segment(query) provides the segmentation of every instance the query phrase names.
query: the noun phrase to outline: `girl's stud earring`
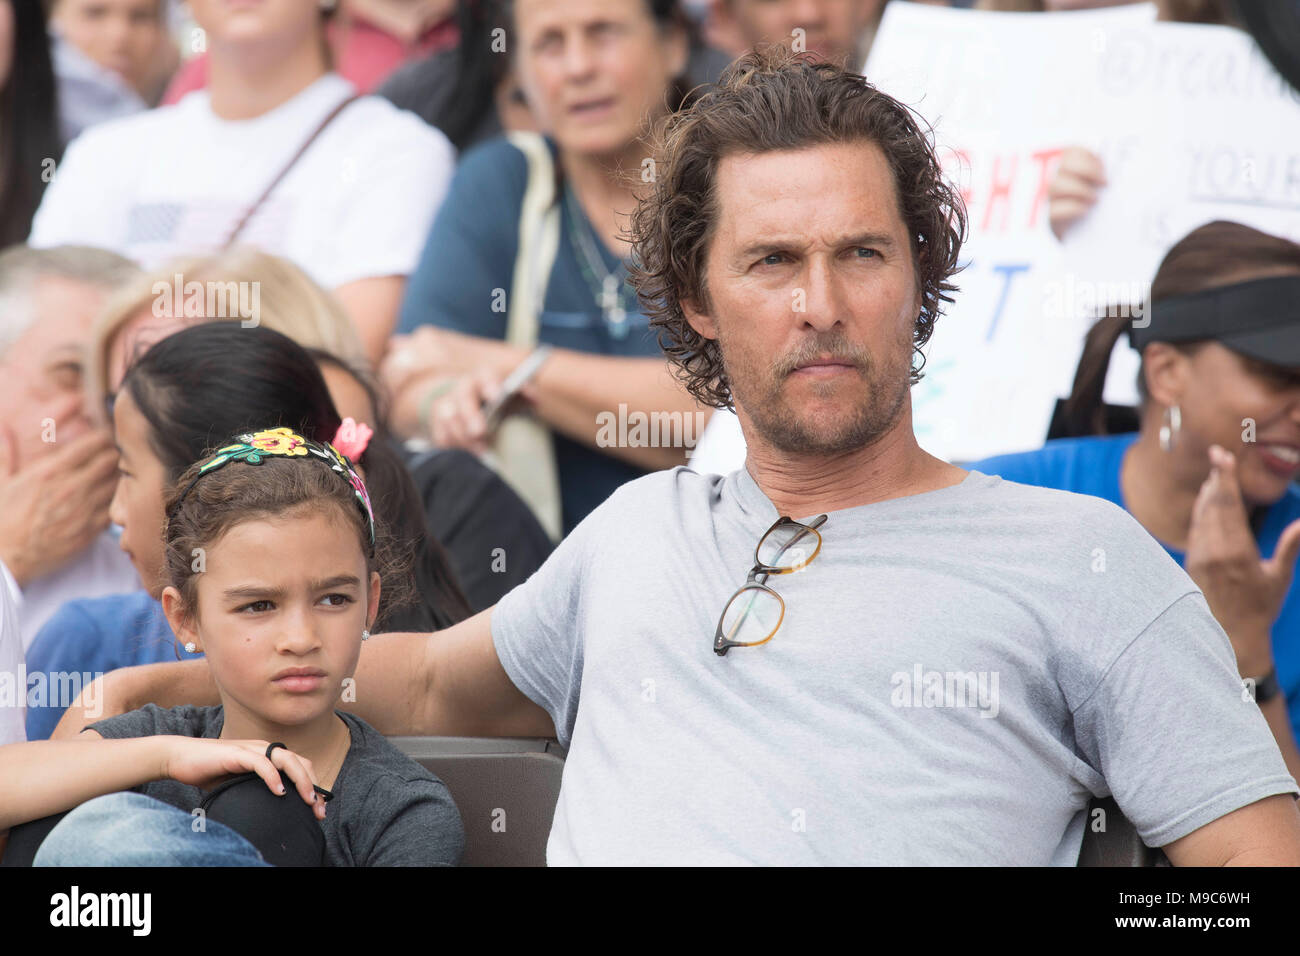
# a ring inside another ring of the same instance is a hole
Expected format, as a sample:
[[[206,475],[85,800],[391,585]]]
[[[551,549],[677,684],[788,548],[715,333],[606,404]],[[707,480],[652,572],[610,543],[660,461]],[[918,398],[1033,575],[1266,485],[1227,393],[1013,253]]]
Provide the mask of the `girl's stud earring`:
[[[370,639],[370,632],[367,630],[363,630],[362,635],[362,640],[364,641]]]
[[[185,643],[184,647],[187,653],[194,654],[196,649],[196,645],[193,641]]]

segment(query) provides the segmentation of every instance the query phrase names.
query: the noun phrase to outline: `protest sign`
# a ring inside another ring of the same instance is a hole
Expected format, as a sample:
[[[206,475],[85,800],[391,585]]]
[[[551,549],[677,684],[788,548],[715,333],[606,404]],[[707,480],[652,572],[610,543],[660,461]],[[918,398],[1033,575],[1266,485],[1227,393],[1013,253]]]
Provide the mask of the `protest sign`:
[[[1095,207],[1065,235],[1065,264],[1072,276],[1085,283],[1147,289],[1167,249],[1197,226],[1220,218],[1300,241],[1300,96],[1272,67],[1248,35],[1233,28],[1185,24],[1159,24],[1154,27],[1116,29],[1094,78],[1093,124],[1080,142],[1101,156],[1108,178]],[[1118,348],[1105,391],[1110,402],[1135,402],[1136,352]]]
[[[1062,149],[1080,141],[1082,128],[1096,112],[1089,104],[1090,84],[1113,31],[1139,29],[1155,21],[1155,6],[1145,4],[1109,10],[1049,14],[991,13],[890,4],[864,70],[869,81],[913,108],[932,125],[942,161],[967,202],[970,235],[961,257],[966,266],[956,279],[962,290],[938,324],[927,352],[926,378],[913,389],[914,422],[919,441],[930,453],[963,462],[992,454],[1037,447],[1045,437],[1055,399],[1068,389],[1084,329],[1077,302],[1089,290],[1066,283],[1061,248],[1048,227],[1047,190]]]

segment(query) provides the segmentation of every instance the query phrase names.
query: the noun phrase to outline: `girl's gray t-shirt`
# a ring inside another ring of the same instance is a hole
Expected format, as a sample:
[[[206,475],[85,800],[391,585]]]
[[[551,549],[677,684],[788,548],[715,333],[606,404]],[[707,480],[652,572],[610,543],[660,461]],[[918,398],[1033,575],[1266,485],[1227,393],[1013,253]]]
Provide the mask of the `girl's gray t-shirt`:
[[[745,468],[721,478],[680,468],[643,477],[621,488],[565,539],[543,567],[498,603],[490,619],[497,654],[514,684],[551,714],[568,755],[547,853],[550,864],[1075,864],[1090,797],[1112,795],[1148,845],[1161,847],[1240,807],[1274,794],[1298,792],[1263,717],[1237,673],[1232,647],[1196,586],[1129,514],[1100,499],[1012,483],[976,471],[949,488],[833,512],[822,528],[823,548],[804,570],[767,579],[786,603],[783,623],[771,642],[715,655],[712,644],[720,612],[753,565],[755,544],[779,516]]]
[[[447,787],[434,775],[400,751],[369,724],[352,714],[334,711],[348,725],[352,743],[334,783],[322,825],[326,844],[324,866],[456,866],[463,850],[464,832],[460,815]],[[221,706],[182,706],[166,709],[148,703],[143,708],[87,725],[105,738],[132,738],[157,735],[219,738],[225,718]],[[159,780],[133,789],[189,812],[200,806],[204,793],[198,788],[172,780]]]

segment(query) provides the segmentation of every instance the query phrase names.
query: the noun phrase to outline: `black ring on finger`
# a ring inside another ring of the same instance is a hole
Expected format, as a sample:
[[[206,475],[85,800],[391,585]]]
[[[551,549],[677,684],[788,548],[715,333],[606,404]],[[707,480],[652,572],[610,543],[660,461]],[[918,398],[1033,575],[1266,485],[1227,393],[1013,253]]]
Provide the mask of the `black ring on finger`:
[[[272,751],[277,748],[289,749],[283,742],[275,742],[268,745],[265,756],[270,760]]]

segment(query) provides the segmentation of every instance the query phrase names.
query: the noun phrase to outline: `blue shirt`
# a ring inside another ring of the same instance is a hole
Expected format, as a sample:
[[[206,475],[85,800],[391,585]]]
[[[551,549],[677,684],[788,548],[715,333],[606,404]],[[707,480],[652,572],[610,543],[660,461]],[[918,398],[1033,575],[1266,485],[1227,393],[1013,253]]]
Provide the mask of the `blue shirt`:
[[[419,265],[409,278],[400,317],[400,331],[409,333],[423,324],[504,341],[508,318],[503,298],[511,289],[518,244],[519,217],[527,180],[527,159],[507,140],[499,137],[465,154],[431,231]],[[540,342],[580,352],[621,357],[664,357],[657,340],[626,282],[619,288],[627,317],[621,328],[607,324],[596,298],[601,290],[592,265],[584,272],[581,246],[598,255],[604,273],[615,271],[620,261],[596,234],[565,186],[560,199],[561,220],[559,245],[545,295],[538,336]],[[565,534],[623,483],[647,473],[641,469],[553,431]],[[578,243],[577,236],[585,236],[589,242]]]
[[[48,739],[65,711],[85,684],[109,671],[128,666],[171,661],[201,657],[181,650],[159,603],[144,590],[130,593],[64,603],[36,635],[26,654],[28,704],[26,726],[28,740]]]
[[[1053,440],[1037,451],[993,457],[967,466],[988,474],[996,474],[1010,481],[1069,491],[1103,498],[1125,508],[1120,480],[1123,457],[1137,438],[1136,434]],[[1272,647],[1279,683],[1286,696],[1288,712],[1296,739],[1300,739],[1300,576],[1296,576],[1272,629]],[[1262,556],[1271,557],[1275,551],[1282,531],[1300,516],[1300,492],[1293,485],[1266,513],[1256,542]],[[1185,555],[1166,546],[1168,553],[1183,567]]]

